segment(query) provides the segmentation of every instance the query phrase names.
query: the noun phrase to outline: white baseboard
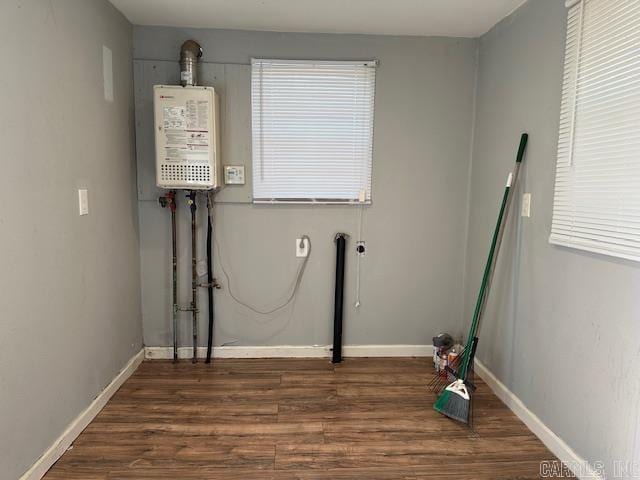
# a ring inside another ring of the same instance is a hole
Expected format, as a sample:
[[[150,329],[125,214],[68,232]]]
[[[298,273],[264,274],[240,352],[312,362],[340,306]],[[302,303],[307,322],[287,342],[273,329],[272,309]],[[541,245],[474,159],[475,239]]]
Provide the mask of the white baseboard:
[[[433,356],[433,345],[347,345],[343,347],[343,356],[348,357],[428,357]],[[332,347],[327,347],[329,352]]]
[[[142,350],[133,356],[126,365],[104,390],[100,392],[90,405],[73,420],[53,444],[44,453],[34,464],[31,468],[20,477],[20,480],[40,480],[57,460],[65,453],[68,448],[78,436],[102,409],[120,387],[132,374],[144,359],[144,351]]]
[[[331,356],[331,346],[315,345],[311,346],[221,346],[213,348],[213,358],[327,358]],[[348,345],[343,347],[343,357],[427,357],[432,355],[433,347],[429,345]],[[173,359],[173,347],[145,347],[145,359]],[[179,347],[178,356],[182,359],[192,358],[192,347]],[[206,354],[206,347],[198,347],[197,352],[198,358],[204,358]]]
[[[580,479],[586,479],[603,480],[603,478],[596,470],[592,468],[586,460],[580,456],[548,427],[531,411],[527,408],[525,404],[498,379],[480,360],[475,359],[475,370],[478,374],[502,402],[542,441],[544,445]]]

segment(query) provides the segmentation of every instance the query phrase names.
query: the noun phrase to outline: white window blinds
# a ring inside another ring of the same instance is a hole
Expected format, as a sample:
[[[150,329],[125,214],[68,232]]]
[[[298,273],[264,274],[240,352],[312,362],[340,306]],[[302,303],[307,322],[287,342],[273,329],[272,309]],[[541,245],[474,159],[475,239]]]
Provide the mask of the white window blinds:
[[[550,242],[556,244],[640,261],[640,0],[574,0],[566,3],[569,8],[553,215]]]
[[[371,202],[371,181],[375,78],[375,62],[331,62],[271,60],[253,59],[252,64],[252,122],[253,196],[255,202],[284,202],[365,203]]]

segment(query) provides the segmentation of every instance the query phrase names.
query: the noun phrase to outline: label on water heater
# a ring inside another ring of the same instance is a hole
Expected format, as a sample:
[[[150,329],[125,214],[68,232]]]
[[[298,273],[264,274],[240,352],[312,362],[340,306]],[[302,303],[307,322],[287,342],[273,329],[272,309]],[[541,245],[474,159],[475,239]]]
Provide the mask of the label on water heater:
[[[205,99],[190,99],[185,101],[185,105],[177,105],[165,106],[162,111],[164,115],[162,119],[164,135],[165,160],[171,162],[189,162],[204,163],[208,162],[210,137],[208,128],[210,107],[210,102]]]
[[[165,131],[172,130],[182,130],[186,128],[186,108],[183,106],[168,106],[163,108],[163,126]]]

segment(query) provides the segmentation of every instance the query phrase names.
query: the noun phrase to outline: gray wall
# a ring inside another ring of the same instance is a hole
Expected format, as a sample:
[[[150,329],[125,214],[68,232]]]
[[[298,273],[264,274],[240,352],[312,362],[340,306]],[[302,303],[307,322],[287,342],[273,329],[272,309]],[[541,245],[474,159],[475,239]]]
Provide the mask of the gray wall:
[[[2,172],[0,176],[0,326],[0,477],[13,480],[26,471],[141,347],[139,264],[132,125],[133,115],[130,25],[106,0],[29,1],[3,1],[0,7],[0,58],[0,86],[3,94],[0,133]],[[103,99],[102,45],[112,49],[116,100],[110,104]],[[89,189],[90,214],[81,218],[78,214],[77,188]]]
[[[640,269],[638,264],[550,245],[548,241],[551,223],[564,47],[566,11],[561,0],[531,0],[481,38],[471,187],[465,318],[470,318],[506,174],[511,169],[520,132],[529,131],[530,140],[519,193],[532,192],[531,218],[512,217],[505,240],[481,336],[479,356],[498,377],[548,426],[587,460],[605,462],[611,479],[613,460],[640,460],[638,432],[640,404],[640,351],[637,344],[640,333]]]
[[[185,39],[194,38],[204,46],[204,83],[220,88],[223,106],[223,164],[244,164],[250,174],[250,142],[249,63],[251,57],[322,59],[380,59],[376,91],[373,184],[373,205],[363,211],[363,235],[369,249],[362,261],[362,305],[358,311],[353,307],[355,278],[354,243],[358,228],[359,208],[343,206],[255,206],[250,204],[251,186],[225,188],[216,207],[216,235],[224,263],[238,296],[263,309],[280,303],[290,289],[299,260],[294,257],[294,238],[306,233],[312,238],[312,253],[296,303],[271,317],[259,317],[230,300],[217,255],[215,269],[224,289],[217,292],[215,343],[243,345],[307,345],[331,343],[332,307],[335,248],[332,239],[339,230],[352,235],[347,272],[345,335],[346,344],[429,344],[433,333],[461,323],[463,299],[462,288],[471,128],[477,40],[462,39],[305,34],[134,27],[134,41],[138,167],[138,186],[141,240],[144,344],[163,347],[171,344],[170,311],[170,214],[159,207],[153,177],[152,84],[177,82],[179,47]],[[181,218],[182,303],[188,302],[189,290],[187,209],[183,199],[178,212]],[[189,345],[189,316],[182,315],[182,344]],[[205,318],[199,331],[205,344]]]

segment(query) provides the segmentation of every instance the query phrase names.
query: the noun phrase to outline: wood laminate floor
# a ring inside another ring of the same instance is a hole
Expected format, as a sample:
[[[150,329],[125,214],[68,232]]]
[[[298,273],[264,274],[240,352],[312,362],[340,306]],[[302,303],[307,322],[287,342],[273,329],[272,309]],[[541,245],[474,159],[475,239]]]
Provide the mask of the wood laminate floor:
[[[220,479],[240,480],[293,479],[307,480],[476,479],[538,479],[540,461],[555,459],[551,453],[479,379],[475,402],[474,432],[432,410],[434,396],[426,387],[432,375],[430,359],[364,358],[347,360],[335,367],[326,359],[219,359],[210,365],[146,360],[46,475],[45,480]]]

